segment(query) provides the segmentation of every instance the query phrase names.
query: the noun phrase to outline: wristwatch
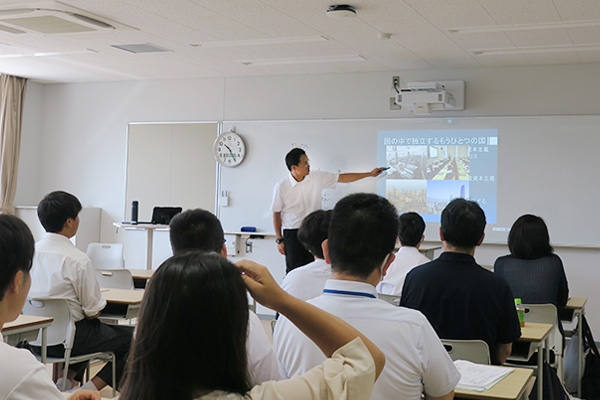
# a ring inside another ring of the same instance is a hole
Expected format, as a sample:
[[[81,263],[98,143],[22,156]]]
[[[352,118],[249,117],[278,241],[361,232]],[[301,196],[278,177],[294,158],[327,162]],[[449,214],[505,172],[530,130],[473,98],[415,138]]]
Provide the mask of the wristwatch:
[[[275,242],[278,244],[282,243],[283,241],[284,243],[284,238],[276,238]]]

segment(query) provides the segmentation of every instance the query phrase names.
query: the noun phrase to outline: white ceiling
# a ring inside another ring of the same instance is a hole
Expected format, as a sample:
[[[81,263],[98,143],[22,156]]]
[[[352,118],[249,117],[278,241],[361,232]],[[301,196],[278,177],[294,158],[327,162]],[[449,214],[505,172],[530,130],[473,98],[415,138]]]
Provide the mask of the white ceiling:
[[[591,63],[600,63],[600,0],[347,0],[357,10],[356,18],[330,19],[325,13],[327,6],[337,2],[322,0],[67,0],[52,2],[0,0],[0,10],[42,7],[61,9],[65,5],[78,8],[80,13],[115,25],[117,30],[103,29],[90,32],[62,34],[10,33],[0,30],[0,72],[26,77],[42,82],[82,82],[150,79],[165,79],[385,71],[394,72],[419,69],[446,69],[505,66]],[[553,26],[547,29],[468,33],[449,33],[448,28],[480,27],[568,22],[569,21],[597,21],[596,26],[578,27]],[[248,45],[217,47],[202,46],[208,43],[258,39],[319,37],[323,36],[329,40],[309,43]],[[147,43],[170,50],[162,53],[133,54],[110,46]],[[476,55],[472,50],[525,48],[534,47],[533,51],[524,54]],[[271,65],[246,65],[240,61],[264,60],[277,63]],[[360,59],[352,61],[326,60],[346,56]],[[381,40],[377,33],[391,33],[390,40]],[[543,49],[548,46],[563,46],[559,49]]]

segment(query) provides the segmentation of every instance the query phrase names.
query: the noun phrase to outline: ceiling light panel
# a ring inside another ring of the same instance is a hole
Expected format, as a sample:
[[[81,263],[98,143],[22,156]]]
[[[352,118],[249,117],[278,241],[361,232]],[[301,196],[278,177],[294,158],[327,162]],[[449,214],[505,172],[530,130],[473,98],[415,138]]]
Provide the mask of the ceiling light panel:
[[[576,29],[568,31],[569,36],[573,43],[587,43],[591,42],[595,38],[600,38],[600,26],[592,27]]]
[[[549,46],[539,46],[523,47],[507,48],[485,49],[472,49],[469,51],[478,56],[496,55],[519,54],[551,53],[564,52],[594,51],[600,50],[600,43],[594,43],[590,44],[581,44]]]
[[[483,33],[496,32],[505,32],[520,31],[537,30],[560,29],[566,29],[590,27],[595,27],[600,26],[600,20],[592,20],[588,21],[570,21],[546,23],[524,24],[507,25],[477,26],[470,27],[448,28],[446,30],[451,33],[456,34]]]
[[[237,47],[254,46],[277,45],[284,44],[307,43],[324,42],[329,39],[321,35],[319,36],[295,37],[265,38],[261,39],[238,40],[205,42],[189,45],[195,47],[211,48],[220,47]]]
[[[153,53],[168,52],[172,51],[152,44],[146,43],[141,44],[136,44],[114,45],[110,45],[112,47],[132,53],[136,54],[145,53]]]
[[[323,63],[353,62],[362,61],[366,61],[365,57],[358,55],[347,55],[343,56],[310,57],[279,58],[267,59],[245,60],[236,61],[239,63],[250,66],[271,65],[298,64]]]
[[[20,30],[8,26],[2,25],[0,23],[0,31],[1,31],[14,34],[23,34],[27,32]]]

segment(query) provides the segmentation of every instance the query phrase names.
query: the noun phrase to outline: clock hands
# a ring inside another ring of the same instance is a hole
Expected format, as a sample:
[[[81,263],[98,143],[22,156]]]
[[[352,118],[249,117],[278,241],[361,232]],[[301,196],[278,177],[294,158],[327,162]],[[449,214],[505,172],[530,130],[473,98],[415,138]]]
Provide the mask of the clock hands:
[[[229,146],[227,146],[224,142],[224,146],[229,150],[230,154],[234,161],[234,162],[236,161],[235,156]]]

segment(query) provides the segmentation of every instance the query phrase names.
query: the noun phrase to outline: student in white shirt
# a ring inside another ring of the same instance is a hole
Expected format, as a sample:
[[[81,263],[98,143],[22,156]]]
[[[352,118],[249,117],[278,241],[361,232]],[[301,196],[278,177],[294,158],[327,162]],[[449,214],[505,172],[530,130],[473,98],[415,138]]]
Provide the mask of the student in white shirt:
[[[407,212],[399,216],[399,231],[398,236],[401,246],[382,281],[378,284],[377,289],[378,293],[400,296],[407,273],[417,266],[432,261],[420,253],[419,249],[424,240],[425,223],[422,217],[418,214],[414,212]]]
[[[6,323],[15,320],[21,312],[31,284],[31,278],[29,273],[34,252],[34,239],[29,229],[24,222],[14,216],[8,215],[0,215],[0,328]],[[64,395],[60,393],[51,379],[44,365],[38,362],[29,351],[12,347],[5,343],[0,333],[0,399],[9,400],[41,399],[48,400],[65,400]],[[70,396],[68,400],[100,400],[100,392],[79,390]]]
[[[168,258],[158,269],[145,293],[138,322],[138,327],[119,400],[203,399],[253,400],[365,400],[369,398],[373,384],[385,363],[385,356],[371,341],[346,323],[288,294],[278,286],[266,268],[247,260],[238,262],[236,267],[223,257],[201,252],[190,252]],[[256,300],[286,316],[314,341],[329,359],[303,376],[284,381],[271,381],[252,387],[249,377],[246,349],[246,338],[248,314],[246,286]]]
[[[217,217],[207,210],[199,209],[190,209],[178,214],[171,220],[169,233],[172,250],[175,255],[191,251],[213,252],[225,258],[227,257],[227,252],[223,230],[220,222]],[[248,367],[253,385],[272,380],[280,380],[277,362],[271,343],[257,315],[250,311],[248,321],[247,351],[248,355]]]
[[[325,239],[327,239],[329,225],[332,211],[317,210],[305,217],[298,231],[298,238],[303,245],[314,256],[314,261],[306,265],[297,268],[289,272],[284,278],[281,285],[284,290],[290,294],[302,300],[308,300],[321,295],[326,280],[330,278],[331,274],[331,269],[328,263],[324,259],[322,244]]]
[[[76,331],[71,355],[77,355],[109,351],[114,353],[116,360],[115,365],[117,382],[112,382],[112,366],[108,363],[90,381],[85,383],[82,388],[96,390],[102,390],[107,384],[117,388],[122,375],[129,350],[133,331],[132,327],[103,324],[98,318],[107,303],[101,293],[91,261],[85,253],[76,248],[70,240],[77,232],[79,225],[79,216],[82,206],[78,199],[71,194],[61,191],[48,193],[38,204],[38,217],[47,234],[36,245],[36,250],[31,271],[32,277],[31,298],[66,298],[75,323]],[[70,366],[68,377],[67,388],[71,388],[75,381],[82,381],[86,362]],[[48,346],[48,356],[62,357],[64,353],[64,345]]]
[[[332,268],[332,278],[326,282],[322,295],[307,302],[346,321],[373,341],[386,354],[386,366],[374,387],[371,399],[378,400],[400,399],[407,400],[420,400],[424,392],[426,400],[450,400],[460,376],[434,330],[423,314],[401,307],[397,307],[377,298],[375,287],[395,257],[393,252],[398,230],[398,220],[395,208],[389,201],[375,194],[359,193],[347,196],[337,203],[332,214],[328,238],[323,245],[325,258]],[[278,320],[274,333],[274,344],[283,377],[294,377],[302,374],[324,361],[323,356],[310,340],[284,316]]]

